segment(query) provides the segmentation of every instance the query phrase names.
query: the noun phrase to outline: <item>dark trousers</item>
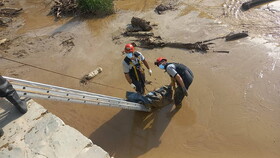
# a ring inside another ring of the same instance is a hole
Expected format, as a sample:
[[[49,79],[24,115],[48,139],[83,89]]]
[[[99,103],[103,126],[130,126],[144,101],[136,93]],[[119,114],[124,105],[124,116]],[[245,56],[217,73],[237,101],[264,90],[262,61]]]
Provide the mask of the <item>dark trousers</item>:
[[[16,91],[13,87],[6,79],[1,76],[0,77],[0,97],[6,97],[6,99],[10,101],[21,113],[26,113],[27,111],[26,103],[25,102],[21,100]]]
[[[14,91],[15,91],[11,84],[4,78],[1,76],[0,77],[0,97],[5,97],[12,93]]]
[[[138,81],[135,75],[132,76],[131,74],[130,76],[132,80],[132,82],[136,87],[136,92],[137,92],[143,95],[145,92],[145,81],[146,81],[145,77],[145,73],[138,70],[137,69],[138,77]]]
[[[182,104],[182,101],[187,94],[184,93],[181,86],[179,86],[175,89],[174,100],[175,105],[179,105],[178,106]],[[187,70],[183,73],[178,75],[182,76],[181,77],[185,85],[185,87],[188,91],[188,89],[191,84],[193,80],[193,76],[194,77],[192,72]],[[177,85],[179,85],[178,83]]]

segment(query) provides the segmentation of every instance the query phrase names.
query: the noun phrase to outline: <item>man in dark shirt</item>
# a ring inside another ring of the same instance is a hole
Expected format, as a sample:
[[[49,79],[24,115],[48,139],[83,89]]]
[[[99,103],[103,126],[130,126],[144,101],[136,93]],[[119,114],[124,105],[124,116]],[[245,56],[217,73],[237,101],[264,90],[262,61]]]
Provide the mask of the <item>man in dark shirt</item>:
[[[27,106],[25,101],[21,100],[16,91],[10,83],[4,78],[0,75],[0,97],[4,97],[8,100],[23,114],[27,112]],[[4,132],[0,127],[0,138],[4,133]]]
[[[0,128],[0,136],[1,138],[4,134],[4,132],[2,128]]]
[[[177,84],[177,88],[175,88],[174,100],[176,107],[180,108],[182,105],[182,101],[184,97],[188,95],[187,91],[193,80],[193,76],[194,78],[192,71],[186,66],[182,64],[176,63],[168,63],[166,58],[163,57],[159,57],[155,62],[155,66],[156,64],[159,68],[164,70],[170,75],[171,79],[171,86],[172,84],[174,88],[175,86],[175,81]]]

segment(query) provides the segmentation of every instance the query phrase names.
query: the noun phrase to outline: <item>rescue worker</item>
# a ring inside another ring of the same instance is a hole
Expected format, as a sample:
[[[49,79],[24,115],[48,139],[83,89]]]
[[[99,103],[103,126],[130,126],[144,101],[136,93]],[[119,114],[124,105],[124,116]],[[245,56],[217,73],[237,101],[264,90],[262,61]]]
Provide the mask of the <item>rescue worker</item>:
[[[0,75],[0,97],[6,97],[6,99],[10,101],[19,111],[23,114],[27,112],[27,106],[25,101],[21,100],[16,91],[10,83],[4,78]],[[4,132],[2,128],[0,128],[0,138],[4,133]]]
[[[170,75],[171,79],[171,84],[169,85],[173,86],[174,90],[175,90],[174,97],[174,101],[175,105],[177,108],[181,108],[183,98],[188,95],[187,91],[193,80],[193,76],[194,78],[192,71],[186,66],[182,64],[176,63],[168,63],[166,58],[162,57],[158,57],[154,64],[158,66],[159,68],[164,70]],[[177,83],[177,87],[175,87],[175,82]]]
[[[4,134],[4,132],[2,128],[0,128],[0,136],[1,138]]]
[[[143,95],[145,91],[145,85],[146,81],[145,76],[143,65],[143,63],[148,70],[148,72],[151,76],[152,72],[145,58],[140,52],[136,51],[133,45],[129,43],[125,45],[124,52],[126,56],[122,62],[124,74],[127,81],[131,86],[134,89],[139,93]]]
[[[19,111],[23,114],[27,112],[27,106],[25,101],[21,100],[16,91],[10,83],[4,78],[0,75],[0,97],[6,97],[6,99],[10,101]]]

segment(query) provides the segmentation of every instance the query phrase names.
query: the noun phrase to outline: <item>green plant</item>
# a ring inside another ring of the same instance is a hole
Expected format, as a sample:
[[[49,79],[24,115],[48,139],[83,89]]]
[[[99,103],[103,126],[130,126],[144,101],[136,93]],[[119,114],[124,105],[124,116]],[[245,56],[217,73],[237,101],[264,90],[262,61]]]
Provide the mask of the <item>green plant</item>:
[[[108,14],[113,13],[114,7],[113,0],[78,0],[78,6],[84,14],[85,13],[103,13]]]

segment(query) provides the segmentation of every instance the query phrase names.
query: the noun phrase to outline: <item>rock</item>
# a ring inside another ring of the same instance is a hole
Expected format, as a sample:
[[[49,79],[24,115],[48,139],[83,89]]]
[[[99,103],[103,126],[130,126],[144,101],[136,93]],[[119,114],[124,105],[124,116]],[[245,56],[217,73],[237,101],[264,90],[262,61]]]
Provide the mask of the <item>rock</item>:
[[[138,28],[141,28],[141,31],[150,31],[152,30],[152,26],[149,24],[151,23],[143,19],[135,17],[134,16],[131,20],[132,27],[136,28],[140,27]]]
[[[271,3],[270,2],[267,6],[263,6],[262,8],[267,9],[272,12],[275,13],[276,12],[280,12],[280,3],[276,1]]]

